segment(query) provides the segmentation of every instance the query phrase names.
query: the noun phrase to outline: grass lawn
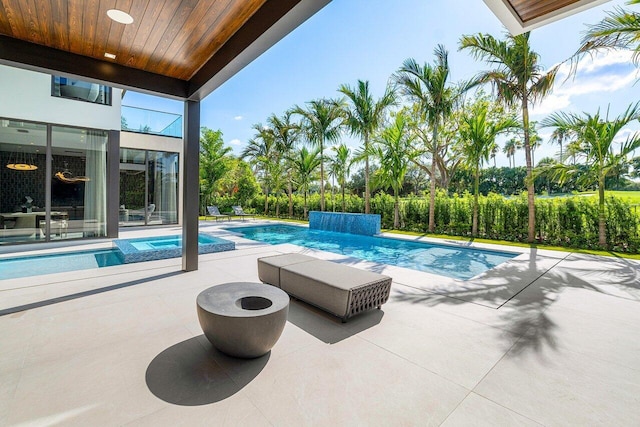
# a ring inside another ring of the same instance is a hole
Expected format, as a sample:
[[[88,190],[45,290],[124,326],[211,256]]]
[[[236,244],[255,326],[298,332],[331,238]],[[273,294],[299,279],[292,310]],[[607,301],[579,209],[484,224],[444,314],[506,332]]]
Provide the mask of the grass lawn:
[[[613,196],[625,200],[633,205],[638,204],[640,205],[640,191],[627,191],[621,190],[622,191],[605,190],[605,197]],[[597,197],[597,192],[592,191],[590,192],[584,192],[577,194],[584,196],[592,196]],[[565,194],[557,195],[557,197],[565,197],[571,195]],[[553,193],[550,197],[554,197]]]
[[[577,253],[624,258],[640,260],[640,254],[632,254],[609,251],[582,249],[580,249],[540,244],[533,244],[518,242],[500,240],[496,240],[476,238],[475,239],[458,236],[433,234],[387,229],[383,229],[380,231],[391,233],[424,237],[439,238],[443,239],[470,242],[475,242],[507,246],[524,247],[559,251]]]

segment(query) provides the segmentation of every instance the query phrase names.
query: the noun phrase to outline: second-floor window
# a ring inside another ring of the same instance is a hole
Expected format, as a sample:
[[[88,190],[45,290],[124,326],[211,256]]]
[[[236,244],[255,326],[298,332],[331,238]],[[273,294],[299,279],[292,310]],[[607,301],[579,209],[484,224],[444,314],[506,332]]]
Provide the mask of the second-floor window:
[[[111,105],[111,96],[112,92],[111,87],[69,78],[56,76],[52,76],[52,96],[67,98],[105,105]]]

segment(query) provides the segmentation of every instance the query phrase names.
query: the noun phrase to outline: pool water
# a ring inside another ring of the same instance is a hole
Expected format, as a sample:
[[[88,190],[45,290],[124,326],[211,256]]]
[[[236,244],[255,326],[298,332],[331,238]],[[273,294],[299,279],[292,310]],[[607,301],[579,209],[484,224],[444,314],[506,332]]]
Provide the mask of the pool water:
[[[0,280],[97,268],[119,265],[130,263],[180,257],[181,251],[182,237],[178,236],[149,237],[132,239],[118,239],[114,241],[115,248],[111,249],[79,251],[10,258],[0,258]],[[200,234],[198,238],[198,253],[210,253],[235,249],[235,243],[217,237]]]
[[[227,228],[227,230],[239,233],[249,239],[271,244],[289,243],[304,247],[322,250],[374,262],[402,267],[464,280],[469,279],[519,255],[514,253],[427,243],[382,237],[368,236],[309,229],[305,227],[286,225],[255,226]]]
[[[128,239],[128,240],[134,248],[140,251],[148,250],[165,249],[181,248],[182,244],[182,237],[178,235],[174,236],[169,236],[165,238],[150,238]],[[219,242],[223,239],[216,239],[216,238],[200,234],[198,237],[198,244],[200,245]]]
[[[0,279],[8,279],[48,274],[104,267],[121,265],[122,263],[115,249],[102,250],[70,252],[55,254],[29,256],[12,258],[0,259]]]

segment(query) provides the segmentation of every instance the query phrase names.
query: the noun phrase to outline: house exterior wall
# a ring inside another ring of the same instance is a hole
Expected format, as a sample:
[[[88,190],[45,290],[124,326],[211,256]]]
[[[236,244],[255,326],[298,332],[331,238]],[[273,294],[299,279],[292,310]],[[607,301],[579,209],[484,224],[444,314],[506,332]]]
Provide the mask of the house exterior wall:
[[[4,117],[82,127],[110,130],[120,129],[121,89],[112,88],[112,105],[103,105],[51,96],[51,75],[6,66],[0,65],[0,117]]]
[[[28,185],[28,191],[23,189],[22,193],[35,195],[34,191],[41,188],[44,193],[38,199],[37,212],[45,212],[46,201],[51,200],[51,208],[46,208],[48,212],[54,212],[53,185],[58,182],[46,175],[51,168],[64,169],[82,176],[86,163],[75,164],[75,157],[66,158],[60,150],[71,147],[77,152],[83,148],[84,128],[109,131],[109,140],[116,141],[118,147],[161,152],[177,153],[179,157],[179,182],[183,181],[183,138],[122,131],[122,89],[112,88],[110,105],[52,96],[52,77],[46,74],[0,65],[0,143],[0,158],[6,165],[9,156],[24,152],[40,162],[37,170],[27,177],[39,178],[35,183],[25,179],[28,175],[22,175],[18,187]],[[20,239],[0,233],[0,244],[42,241],[43,237],[38,238],[38,233],[50,240],[63,239],[63,233],[49,234],[48,227],[42,234],[36,225],[26,230],[8,230],[23,233],[26,237]],[[69,221],[82,221],[86,219],[83,211],[64,209]],[[118,201],[107,203],[108,214],[117,213],[106,222],[115,224],[116,235],[118,225],[112,218],[118,218]],[[182,185],[177,186],[177,223],[182,224]],[[111,188],[118,186],[119,176],[114,166],[107,175],[107,185]],[[15,199],[4,204],[0,199],[0,212],[17,212]],[[110,146],[108,153],[111,164],[118,164],[119,153]],[[45,161],[45,152],[54,149],[53,161]],[[76,233],[64,233],[64,238],[77,238]],[[9,222],[2,229],[18,227]],[[93,237],[87,230],[79,230],[87,237]],[[23,148],[33,146],[35,140],[37,147]],[[78,160],[83,156],[75,154]],[[41,185],[51,180],[51,184]],[[50,224],[54,224],[53,214]],[[70,130],[67,136],[65,128]],[[176,216],[169,220],[176,221]]]

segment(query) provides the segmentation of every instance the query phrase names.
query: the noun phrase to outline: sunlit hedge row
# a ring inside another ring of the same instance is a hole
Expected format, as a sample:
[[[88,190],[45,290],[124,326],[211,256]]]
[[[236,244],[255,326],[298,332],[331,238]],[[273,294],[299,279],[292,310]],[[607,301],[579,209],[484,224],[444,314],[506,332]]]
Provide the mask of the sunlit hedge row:
[[[577,248],[598,248],[597,196],[574,196],[554,198],[536,198],[536,216],[537,242],[542,243]],[[479,237],[503,240],[525,242],[527,235],[527,203],[526,194],[509,198],[490,193],[479,198]],[[640,253],[640,214],[636,207],[619,198],[607,197],[606,209],[607,238],[610,249],[623,252]],[[468,193],[450,196],[443,192],[438,192],[435,203],[436,233],[461,236],[471,236],[473,196]],[[400,209],[401,215],[401,229],[425,233],[428,229],[429,199],[424,197],[410,197],[402,200]],[[371,198],[372,213],[381,214],[383,228],[393,228],[393,199],[391,195],[377,194]],[[289,217],[288,198],[284,196],[270,196],[268,214],[275,217],[277,204],[280,217]],[[357,196],[347,194],[345,202],[346,212],[364,212],[364,200]],[[326,195],[326,211],[342,211],[342,197]],[[304,204],[302,195],[293,195],[293,218],[303,218]],[[246,208],[260,214],[264,212],[264,196],[260,195],[252,200]],[[308,210],[320,210],[320,196],[314,193],[307,200]],[[217,200],[222,210],[229,210],[234,200],[221,198]]]

